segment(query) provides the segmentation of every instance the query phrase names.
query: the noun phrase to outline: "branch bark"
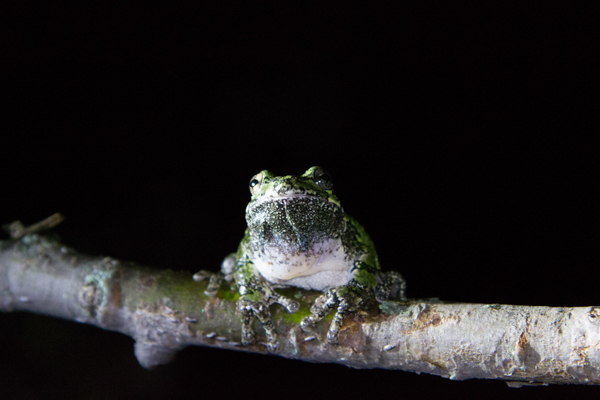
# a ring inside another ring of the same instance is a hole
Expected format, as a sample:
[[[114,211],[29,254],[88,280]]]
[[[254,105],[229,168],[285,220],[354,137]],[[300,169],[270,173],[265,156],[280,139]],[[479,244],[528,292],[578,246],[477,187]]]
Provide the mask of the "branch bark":
[[[600,384],[600,307],[553,307],[448,303],[433,299],[383,303],[357,315],[346,320],[337,346],[328,345],[325,340],[328,323],[321,322],[312,335],[299,329],[299,321],[305,316],[318,293],[293,288],[280,291],[301,302],[301,311],[290,315],[277,306],[271,307],[280,345],[277,355],[288,358],[314,362],[334,362],[357,368],[383,368],[428,373],[457,380],[477,378],[510,380],[513,386],[531,383]],[[87,256],[46,237],[28,233],[20,239],[0,242],[0,310],[33,312],[86,323],[128,335],[135,339],[135,355],[142,366],[148,368],[167,363],[181,349],[190,344],[265,353],[267,348],[261,343],[245,347],[240,345],[241,324],[235,308],[236,290],[221,289],[216,299],[204,295],[206,282],[195,282],[190,273],[148,268],[106,257]],[[259,338],[264,337],[263,329],[257,323],[254,330]]]

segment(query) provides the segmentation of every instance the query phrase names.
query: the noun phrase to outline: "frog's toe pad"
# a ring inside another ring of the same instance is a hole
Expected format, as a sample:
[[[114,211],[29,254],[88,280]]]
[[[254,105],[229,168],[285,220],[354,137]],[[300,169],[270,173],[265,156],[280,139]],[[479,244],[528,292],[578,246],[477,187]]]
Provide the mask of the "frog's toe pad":
[[[287,305],[286,309],[289,314],[294,313],[298,311],[300,307],[299,303],[297,301],[293,301],[288,305]]]
[[[201,270],[199,271],[193,275],[193,280],[199,282],[205,280],[211,276],[213,274],[210,272],[205,270]]]
[[[302,319],[300,325],[302,330],[306,332],[312,332],[314,329],[314,324],[311,320],[310,317],[306,317]]]
[[[339,332],[334,332],[330,330],[327,335],[327,342],[332,345],[337,345],[339,342]]]
[[[247,346],[253,344],[255,341],[255,335],[251,327],[243,327],[242,330],[241,342],[243,346]]]
[[[276,353],[278,350],[279,345],[278,341],[276,341],[272,343],[270,342],[268,342],[265,344],[268,352],[271,353]]]

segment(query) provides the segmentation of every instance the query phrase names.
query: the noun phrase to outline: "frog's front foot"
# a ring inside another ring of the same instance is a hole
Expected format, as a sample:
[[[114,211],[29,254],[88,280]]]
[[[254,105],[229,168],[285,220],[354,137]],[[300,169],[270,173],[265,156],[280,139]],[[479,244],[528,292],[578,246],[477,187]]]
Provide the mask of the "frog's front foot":
[[[224,275],[220,272],[213,272],[202,270],[193,275],[193,279],[199,282],[204,280],[209,279],[209,282],[205,291],[204,292],[207,296],[211,297],[215,297],[224,279]]]
[[[267,341],[266,345],[269,352],[276,352],[278,347],[277,336],[269,309],[270,304],[277,303],[285,307],[288,313],[295,313],[299,308],[299,303],[279,294],[274,291],[270,285],[264,282],[257,283],[239,287],[241,296],[238,302],[238,308],[242,316],[242,344],[246,346],[255,342],[255,335],[251,325],[255,317],[258,319],[265,331]]]
[[[221,272],[212,272],[204,270],[201,270],[193,275],[193,280],[200,282],[209,279],[209,282],[205,291],[203,292],[210,297],[215,298],[223,281],[229,282],[233,282],[233,270],[235,265],[236,259],[235,253],[230,253],[223,261],[221,265]]]
[[[329,314],[336,307],[336,312],[330,325],[327,336],[327,342],[330,344],[337,344],[339,340],[339,334],[342,326],[343,320],[347,315],[358,310],[365,300],[365,294],[362,289],[356,286],[340,286],[329,290],[321,296],[319,296],[311,308],[311,315],[305,318],[301,322],[301,328],[305,331],[310,332],[315,324]]]

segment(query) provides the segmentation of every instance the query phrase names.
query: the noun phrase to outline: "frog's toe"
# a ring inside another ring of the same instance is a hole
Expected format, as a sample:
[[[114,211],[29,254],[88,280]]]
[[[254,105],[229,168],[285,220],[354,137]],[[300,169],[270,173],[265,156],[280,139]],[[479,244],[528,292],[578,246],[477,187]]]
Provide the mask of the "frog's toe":
[[[212,273],[209,271],[203,270],[201,270],[196,273],[193,276],[194,281],[200,282],[210,277]]]
[[[218,272],[213,272],[202,270],[193,275],[193,279],[198,282],[205,281],[203,280],[209,279],[209,282],[205,291],[203,293],[210,297],[215,297],[220,287],[224,277],[222,273]]]
[[[275,335],[275,340],[273,341],[267,341],[266,346],[268,352],[272,353],[276,353],[278,350],[279,344]]]
[[[218,273],[215,273],[211,274],[209,282],[206,289],[204,293],[208,296],[211,297],[215,297],[217,294],[222,282],[224,277],[222,273],[216,272]]]
[[[329,290],[328,292],[318,297],[313,305],[310,310],[311,314],[307,317],[303,318],[301,322],[301,327],[303,331],[311,333],[314,331],[314,325],[321,320],[330,313],[333,308],[337,305],[337,301],[333,291]]]
[[[338,344],[339,340],[339,333],[340,333],[344,318],[351,312],[357,309],[353,303],[343,298],[339,303],[337,310],[333,318],[328,331],[327,338],[327,342],[333,345]]]
[[[281,305],[286,308],[286,311],[291,314],[299,310],[299,304],[297,301],[291,300],[291,299],[273,292],[271,295],[273,301]]]
[[[333,331],[329,330],[327,334],[327,343],[331,345],[337,345],[339,342],[339,330],[337,331]]]
[[[266,345],[269,352],[276,352],[278,347],[277,335],[275,331],[274,325],[267,304],[260,303],[255,306],[254,313],[255,315],[263,327],[264,328],[267,341]]]
[[[238,303],[238,309],[242,316],[242,332],[241,339],[242,345],[246,346],[251,344],[255,342],[255,334],[252,328],[252,322],[254,318],[253,306],[253,302],[245,299],[240,299]]]
[[[314,323],[309,316],[302,319],[300,325],[302,330],[306,332],[312,333],[314,329]]]
[[[343,320],[348,313],[347,312],[341,314],[337,312],[330,326],[327,335],[327,342],[332,345],[337,345],[339,342],[339,335],[341,331]]]
[[[267,302],[248,300],[250,299],[240,298],[238,302],[238,308],[242,316],[242,345],[248,345],[254,343],[255,339],[255,334],[251,326],[254,318],[258,319],[265,331],[267,351],[275,352],[278,346],[277,337]]]
[[[251,326],[242,325],[242,329],[241,342],[243,346],[247,346],[254,343],[255,341],[255,335]]]

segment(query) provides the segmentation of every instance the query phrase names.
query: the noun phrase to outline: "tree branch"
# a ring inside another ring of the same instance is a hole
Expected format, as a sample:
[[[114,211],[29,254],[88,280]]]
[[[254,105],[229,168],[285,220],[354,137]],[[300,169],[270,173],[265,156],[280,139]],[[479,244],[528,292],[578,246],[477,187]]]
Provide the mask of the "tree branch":
[[[405,303],[389,302],[380,305],[378,313],[376,303],[368,310],[346,320],[337,346],[328,345],[325,340],[328,323],[319,323],[313,335],[303,332],[298,325],[319,293],[292,288],[280,291],[301,302],[301,311],[290,315],[277,306],[271,307],[280,345],[278,356],[314,362],[334,362],[357,368],[384,368],[432,374],[458,380],[481,378],[514,381],[513,386],[529,383],[600,384],[600,307],[552,307],[445,303],[435,300],[412,300]],[[222,289],[216,298],[209,298],[204,293],[206,282],[195,282],[190,273],[153,269],[108,258],[86,256],[44,236],[29,233],[21,238],[0,242],[0,310],[7,312],[16,310],[38,313],[86,323],[125,334],[135,338],[135,354],[141,365],[148,368],[167,362],[180,350],[190,344],[266,353],[265,345],[259,344],[245,347],[240,345],[241,324],[235,308],[236,291]],[[259,338],[264,337],[264,330],[256,323],[255,330]]]

